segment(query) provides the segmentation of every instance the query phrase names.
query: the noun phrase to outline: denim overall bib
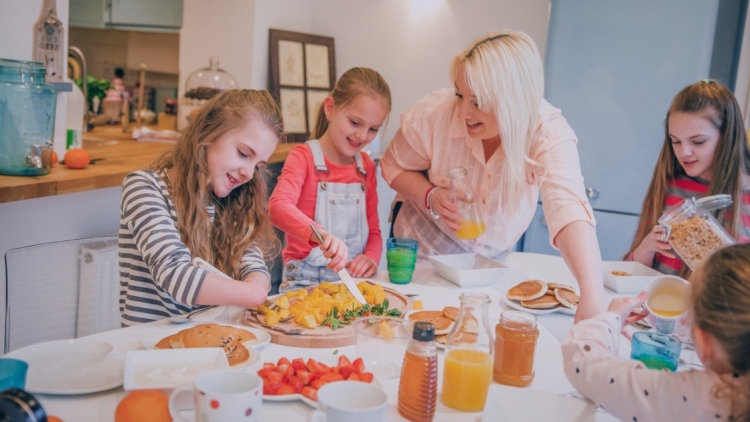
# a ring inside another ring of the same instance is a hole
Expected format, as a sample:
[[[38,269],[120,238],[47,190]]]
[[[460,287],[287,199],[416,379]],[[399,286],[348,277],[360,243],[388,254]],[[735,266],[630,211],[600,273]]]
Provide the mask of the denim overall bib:
[[[312,151],[318,182],[314,221],[319,224],[332,234],[345,242],[348,248],[348,257],[349,261],[364,251],[369,233],[366,211],[365,180],[366,174],[360,152],[354,156],[360,183],[331,183],[326,180],[329,173],[319,141],[316,139],[305,142]],[[336,281],[341,280],[337,273],[325,267],[329,261],[318,246],[312,248],[308,256],[302,260],[290,260],[284,266],[281,283],[279,289],[280,293],[306,286],[316,285],[323,281]]]

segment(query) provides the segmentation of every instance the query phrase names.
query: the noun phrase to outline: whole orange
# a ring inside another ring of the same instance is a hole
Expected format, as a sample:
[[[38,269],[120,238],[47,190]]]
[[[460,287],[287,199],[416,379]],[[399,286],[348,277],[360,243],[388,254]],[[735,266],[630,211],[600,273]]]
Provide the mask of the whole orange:
[[[168,407],[169,397],[165,394],[157,390],[141,390],[132,392],[122,399],[116,408],[115,417],[115,422],[172,422]]]
[[[47,417],[47,421],[50,422],[63,422],[63,420],[58,417],[49,415]]]
[[[58,154],[53,150],[52,149],[51,160],[51,167],[53,167],[57,165],[59,160],[58,158]]]
[[[64,157],[64,161],[67,166],[72,169],[82,169],[86,167],[90,162],[91,158],[89,152],[82,148],[77,148],[75,149],[71,149],[67,151]]]

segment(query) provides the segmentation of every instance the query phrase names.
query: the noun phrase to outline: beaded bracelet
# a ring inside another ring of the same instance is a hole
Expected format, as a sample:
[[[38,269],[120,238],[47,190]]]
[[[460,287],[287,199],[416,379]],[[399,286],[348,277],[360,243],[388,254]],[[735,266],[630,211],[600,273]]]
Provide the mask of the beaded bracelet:
[[[435,186],[429,190],[426,196],[426,207],[427,209],[430,213],[432,217],[436,220],[440,218],[439,214],[435,213],[432,208],[431,203],[431,197],[435,191],[436,193],[436,191],[441,188],[439,186]]]

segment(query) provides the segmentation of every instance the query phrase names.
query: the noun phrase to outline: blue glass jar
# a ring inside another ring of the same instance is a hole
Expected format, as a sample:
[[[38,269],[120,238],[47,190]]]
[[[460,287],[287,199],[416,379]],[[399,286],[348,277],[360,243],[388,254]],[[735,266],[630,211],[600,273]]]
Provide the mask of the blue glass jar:
[[[48,174],[51,168],[52,145],[54,133],[56,100],[56,89],[45,81],[45,68],[42,63],[37,62],[0,59],[0,174],[26,176],[32,176]]]

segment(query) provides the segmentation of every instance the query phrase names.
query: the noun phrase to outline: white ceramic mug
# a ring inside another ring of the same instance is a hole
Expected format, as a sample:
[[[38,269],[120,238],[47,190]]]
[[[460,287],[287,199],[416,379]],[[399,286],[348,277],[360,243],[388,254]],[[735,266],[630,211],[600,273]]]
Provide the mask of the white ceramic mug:
[[[649,295],[644,305],[648,311],[647,320],[659,333],[681,336],[689,333],[689,314],[688,309],[689,283],[685,280],[676,276],[667,275],[654,278],[645,288]],[[670,314],[664,313],[665,308]]]
[[[174,421],[186,421],[180,414],[180,410],[188,410],[178,408],[178,403],[183,402],[179,397],[193,391],[195,405],[194,409],[196,421],[220,422],[237,421],[253,422],[258,420],[262,402],[262,391],[263,383],[260,377],[252,373],[234,369],[221,369],[201,373],[196,377],[194,385],[184,385],[174,390],[170,396],[169,405],[169,411]]]
[[[358,381],[340,381],[327,384],[318,390],[318,410],[313,411],[308,419],[309,422],[380,422],[385,420],[388,404],[387,394],[380,388],[374,385]]]

